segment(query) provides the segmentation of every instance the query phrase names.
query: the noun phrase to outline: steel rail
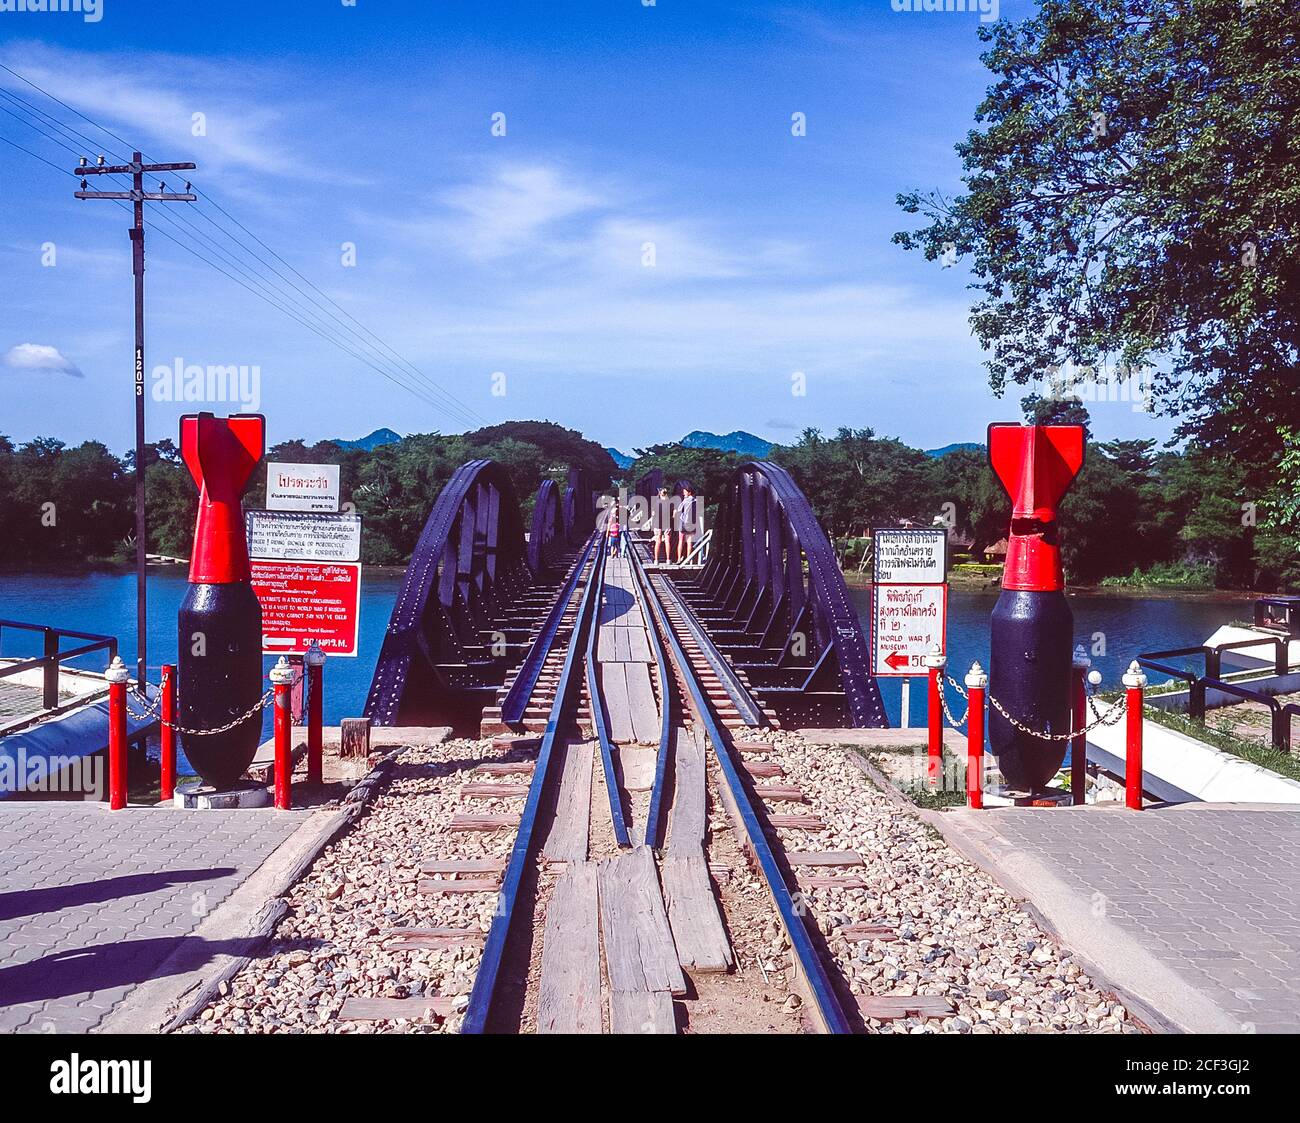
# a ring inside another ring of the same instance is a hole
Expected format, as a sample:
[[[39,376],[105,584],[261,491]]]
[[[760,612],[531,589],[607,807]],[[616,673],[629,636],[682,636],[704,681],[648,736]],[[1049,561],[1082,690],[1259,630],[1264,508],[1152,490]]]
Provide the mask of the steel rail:
[[[671,626],[664,608],[650,586],[642,568],[637,566],[637,575],[643,582],[648,601],[673,653],[674,662],[692,700],[695,712],[713,746],[730,795],[790,942],[799,969],[808,987],[818,1019],[827,1033],[848,1035],[853,1029],[836,994],[830,973],[813,943],[801,914],[807,908],[796,904],[765,834],[757,812],[735,764],[730,737],[720,724],[675,631]]]
[[[483,954],[461,1027],[462,1034],[486,1034],[504,954],[513,927],[520,887],[535,847],[535,830],[556,741],[562,727],[576,677],[574,673],[583,631],[594,603],[595,570],[583,591],[545,730],[534,766],[534,771],[498,899],[496,911],[485,942]],[[580,576],[597,539],[593,533],[575,573]],[[566,609],[576,586],[569,582],[559,599]]]
[[[564,614],[597,538],[593,533],[556,599],[541,629],[531,645],[501,706],[501,719],[507,726],[521,721]]]
[[[593,726],[598,739],[616,844],[621,848],[628,848],[632,845],[624,812],[614,759],[614,751],[596,663],[596,651],[604,589],[605,536],[601,535],[602,542],[597,546],[591,583],[595,591],[593,617],[588,633],[585,651],[585,667]]]
[[[634,547],[627,552],[632,557],[634,574],[633,588],[638,603],[641,607],[660,683],[661,734],[657,756],[655,774],[646,822],[644,842],[652,848],[658,848],[662,841],[666,808],[671,802],[671,794],[666,792],[667,767],[673,744],[674,684],[669,674],[667,660],[651,608],[647,591],[643,586],[643,576],[640,559]]]
[[[768,724],[766,719],[750,691],[740,680],[734,669],[720,651],[681,594],[670,579],[665,578],[664,585],[686,626],[699,646],[702,655],[716,674],[745,724],[752,727],[762,727]]]

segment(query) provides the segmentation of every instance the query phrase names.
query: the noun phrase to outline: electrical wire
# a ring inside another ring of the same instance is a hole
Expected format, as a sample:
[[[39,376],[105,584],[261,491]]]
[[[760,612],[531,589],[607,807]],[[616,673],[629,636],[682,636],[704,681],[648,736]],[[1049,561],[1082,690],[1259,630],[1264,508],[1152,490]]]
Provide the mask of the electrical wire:
[[[354,325],[355,329],[344,324],[318,300],[302,289],[278,269],[203,210],[196,208],[196,213],[226,237],[306,299],[312,302],[319,311],[314,311],[275,287],[275,281],[268,286],[264,282],[256,281],[261,287],[270,287],[280,299],[290,301],[314,321],[326,318],[333,321],[333,327],[360,347],[375,353],[381,362],[395,364],[405,377],[414,377],[421,388],[437,396],[442,401],[436,402],[403,381],[398,381],[368,359],[362,359],[367,365],[385,375],[389,380],[413,393],[438,409],[451,414],[464,423],[488,423],[486,419],[446,390],[403,356],[323,291],[206,192],[200,198],[213,207],[301,280],[314,292]],[[5,64],[0,63],[0,69],[12,75],[96,129],[134,151],[130,143],[116,133],[97,122]],[[93,140],[10,90],[0,89],[0,93],[14,103],[21,104],[39,120],[57,129],[65,135],[85,142],[92,151],[97,147]],[[317,334],[360,359],[356,351],[313,327]],[[42,131],[1,105],[1,110],[37,131]],[[189,216],[183,213],[185,222],[196,236],[203,236]],[[67,144],[59,138],[42,134],[68,148]],[[251,277],[252,271],[237,264],[234,268],[239,268]],[[199,254],[194,255],[216,268],[210,260]],[[13,146],[31,155],[35,154],[8,141]],[[269,299],[254,290],[249,290],[271,303]],[[281,311],[288,313],[282,305],[272,304]],[[225,260],[234,261],[232,255],[224,254]],[[356,329],[360,329],[373,343],[363,337]],[[210,238],[205,240],[216,249],[216,245]],[[130,161],[113,153],[123,163]],[[74,154],[80,156],[74,149],[69,149]],[[232,276],[219,269],[225,276]],[[294,317],[301,324],[302,319]],[[178,242],[184,248],[189,248]]]

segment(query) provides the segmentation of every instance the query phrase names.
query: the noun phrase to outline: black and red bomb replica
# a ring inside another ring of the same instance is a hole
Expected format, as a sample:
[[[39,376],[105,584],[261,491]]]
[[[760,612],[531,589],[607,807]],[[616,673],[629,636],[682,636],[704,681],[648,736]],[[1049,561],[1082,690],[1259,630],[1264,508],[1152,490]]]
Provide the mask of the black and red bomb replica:
[[[989,694],[1029,729],[1057,735],[1069,732],[1073,617],[1065,597],[1058,536],[1057,507],[1084,463],[1085,433],[1080,425],[1030,426],[1012,423],[994,423],[987,429],[990,466],[1013,502],[1001,593],[991,616]],[[989,744],[1009,789],[1029,793],[1044,789],[1062,765],[1068,741],[1048,741],[1017,728],[993,706],[989,716]]]
[[[224,727],[254,706],[262,693],[262,624],[260,607],[252,587],[241,495],[264,450],[265,419],[260,415],[236,415],[226,418],[204,413],[181,418],[181,454],[200,492],[188,591],[178,614],[178,681],[179,725],[203,731]],[[250,765],[258,747],[262,725],[260,710],[225,732],[200,736],[182,734],[183,752],[200,776],[219,790],[232,786]]]

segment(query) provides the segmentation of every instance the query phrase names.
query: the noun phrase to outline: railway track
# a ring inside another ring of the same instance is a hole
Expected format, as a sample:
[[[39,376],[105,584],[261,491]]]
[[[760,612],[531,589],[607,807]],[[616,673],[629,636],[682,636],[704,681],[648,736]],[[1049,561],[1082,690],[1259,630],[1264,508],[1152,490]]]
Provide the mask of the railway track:
[[[791,816],[769,815],[764,804],[791,794],[754,781],[781,775],[779,764],[746,757],[748,731],[776,728],[775,715],[756,702],[743,675],[727,666],[673,585],[662,574],[650,575],[633,550],[630,581],[652,651],[660,734],[648,804],[629,793],[622,756],[634,747],[615,744],[595,662],[606,571],[603,543],[594,535],[572,566],[521,667],[502,688],[502,705],[484,716],[485,733],[515,718],[514,761],[482,764],[461,791],[462,799],[524,799],[519,814],[458,815],[449,830],[516,830],[508,859],[442,858],[426,863],[423,891],[498,895],[460,1031],[469,1034],[536,1029],[540,1032],[702,1032],[736,1030],[851,1032],[831,972],[812,940],[776,831]],[[770,1002],[771,933],[779,928],[791,960],[793,984],[802,1001]],[[708,817],[708,804],[724,810],[729,829]],[[532,761],[518,758],[536,743]]]
[[[792,828],[802,816],[770,816],[765,802],[796,802],[801,793],[775,785],[755,784],[754,780],[780,777],[779,764],[746,760],[742,749],[767,755],[765,743],[744,741],[735,735],[742,731],[777,726],[776,717],[749,696],[742,672],[729,669],[702,627],[688,623],[690,609],[663,574],[648,575],[635,548],[631,552],[638,579],[678,681],[689,702],[694,718],[707,738],[723,782],[717,786],[733,826],[749,858],[761,874],[789,944],[805,1003],[820,1031],[834,1034],[853,1032],[853,1027],[842,1005],[834,975],[803,919],[807,912],[776,835],[783,822]]]

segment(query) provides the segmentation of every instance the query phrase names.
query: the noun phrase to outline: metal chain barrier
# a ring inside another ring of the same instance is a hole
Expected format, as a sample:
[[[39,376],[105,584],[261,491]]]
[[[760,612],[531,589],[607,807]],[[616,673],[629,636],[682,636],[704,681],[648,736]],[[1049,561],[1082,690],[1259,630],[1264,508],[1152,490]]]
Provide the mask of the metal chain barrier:
[[[944,682],[945,676],[955,686],[962,695],[966,696],[965,691],[953,680],[949,676],[939,675],[937,682],[939,699],[944,713],[950,725],[958,729],[965,725],[969,716],[969,706],[966,714],[959,719],[955,718],[949,708],[945,693]]]
[[[1015,729],[1037,739],[1049,742],[1059,741],[1063,742],[1070,741],[1079,736],[1085,736],[1094,729],[1115,725],[1123,716],[1127,707],[1127,698],[1123,697],[1114,704],[1108,712],[1103,713],[1098,709],[1093,693],[1088,691],[1087,698],[1095,719],[1080,729],[1061,734],[1048,734],[1034,729],[1014,716],[990,693],[986,691],[987,700]],[[944,677],[964,698],[969,696],[958,681],[949,676],[941,675],[939,681],[939,696],[945,715],[953,728],[959,728],[966,723],[969,712],[959,721],[954,718],[949,709],[944,691]]]
[[[162,724],[185,736],[195,736],[216,735],[230,731],[266,707],[274,697],[274,687],[267,690],[252,707],[239,717],[217,728],[203,730],[187,728],[175,722],[168,722],[163,719],[160,712],[161,702],[150,702],[147,696],[141,694],[136,686],[131,686],[128,692],[128,699],[133,699],[141,704],[147,712],[142,714],[134,711],[128,702],[127,709],[131,716],[139,720],[155,718]]]

